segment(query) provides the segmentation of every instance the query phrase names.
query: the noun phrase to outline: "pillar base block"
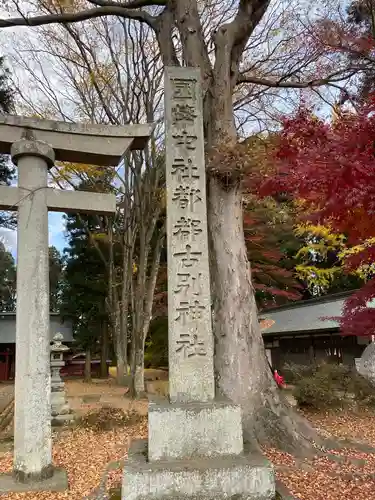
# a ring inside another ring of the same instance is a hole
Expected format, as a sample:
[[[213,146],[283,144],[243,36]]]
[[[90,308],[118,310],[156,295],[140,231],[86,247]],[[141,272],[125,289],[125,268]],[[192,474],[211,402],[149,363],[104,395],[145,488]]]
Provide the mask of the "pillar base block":
[[[52,476],[46,479],[38,481],[36,480],[32,480],[28,482],[20,482],[15,478],[14,473],[4,474],[0,474],[0,495],[6,493],[15,492],[21,492],[47,491],[60,492],[68,490],[68,479],[66,471],[61,468],[54,468]]]
[[[263,456],[252,453],[240,456],[222,457],[211,459],[200,459],[180,461],[164,461],[151,463],[147,461],[147,441],[137,441],[132,443],[124,470],[122,489],[122,500],[265,500],[273,500],[275,496],[275,482],[273,466]]]
[[[208,458],[231,455],[239,455],[243,453],[243,438],[241,408],[230,401],[224,400],[216,400],[211,403],[191,403],[187,404],[171,403],[167,399],[155,398],[150,398],[149,405],[149,427],[148,458],[150,462],[162,460],[181,460],[194,459],[199,457]]]

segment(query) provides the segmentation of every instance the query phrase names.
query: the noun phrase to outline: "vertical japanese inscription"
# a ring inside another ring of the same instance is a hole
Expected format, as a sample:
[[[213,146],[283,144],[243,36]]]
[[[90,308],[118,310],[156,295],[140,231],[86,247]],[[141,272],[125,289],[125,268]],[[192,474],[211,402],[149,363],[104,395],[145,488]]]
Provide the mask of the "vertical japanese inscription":
[[[199,68],[166,68],[165,77],[166,151],[167,185],[168,251],[168,286],[169,332],[170,400],[185,402],[192,401],[208,401],[214,399],[213,356],[213,343],[211,321],[211,306],[208,256],[205,169],[201,87]]]

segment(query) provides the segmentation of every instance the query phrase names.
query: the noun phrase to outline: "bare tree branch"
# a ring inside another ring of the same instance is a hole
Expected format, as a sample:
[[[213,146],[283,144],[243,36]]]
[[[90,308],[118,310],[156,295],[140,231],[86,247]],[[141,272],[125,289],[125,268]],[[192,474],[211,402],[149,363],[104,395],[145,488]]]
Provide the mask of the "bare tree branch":
[[[153,25],[160,50],[161,55],[165,66],[169,65],[178,66],[179,62],[175,46],[173,42],[173,30],[175,26],[173,13],[166,7],[160,15],[156,19]]]
[[[237,80],[237,84],[249,83],[273,88],[292,88],[299,89],[310,88],[333,84],[335,82],[339,82],[351,77],[358,72],[358,69],[348,72],[347,69],[337,72],[324,78],[318,79],[309,80],[304,82],[292,81],[284,81],[281,79],[276,81],[265,78],[259,78],[250,76],[240,75]]]
[[[209,87],[212,75],[212,67],[203,33],[197,2],[196,0],[168,0],[167,7],[173,12],[175,21],[180,35],[184,61],[186,65],[201,68],[203,79],[203,87],[205,91]]]
[[[142,11],[127,9],[120,6],[108,6],[95,8],[75,13],[62,13],[42,15],[33,17],[25,17],[4,19],[0,19],[0,28],[5,28],[19,26],[27,26],[32,27],[59,23],[63,24],[70,23],[75,23],[84,21],[91,19],[108,16],[115,16],[137,20],[145,23],[152,27],[155,18],[146,12]]]
[[[87,0],[92,4],[104,6],[117,6],[128,9],[132,9],[141,8],[149,6],[162,6],[166,5],[166,0],[136,0],[125,2],[119,3],[121,2],[115,2],[108,0]]]
[[[270,0],[240,0],[238,11],[236,17],[230,25],[230,29],[232,38],[232,63],[238,67],[241,57],[251,35],[265,13],[270,3]]]

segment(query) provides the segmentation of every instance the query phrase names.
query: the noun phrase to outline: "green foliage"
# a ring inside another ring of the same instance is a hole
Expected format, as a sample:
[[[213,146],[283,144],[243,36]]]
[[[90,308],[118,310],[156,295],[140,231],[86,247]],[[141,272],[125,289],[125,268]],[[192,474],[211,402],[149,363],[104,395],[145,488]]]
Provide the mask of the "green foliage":
[[[289,365],[289,369],[293,374],[292,378],[295,380],[295,388],[293,394],[296,399],[300,407],[309,407],[316,410],[322,410],[341,407],[355,403],[358,405],[375,406],[375,388],[352,368],[345,365],[329,364],[325,363],[317,366],[306,367],[297,365]]]
[[[340,407],[343,403],[342,399],[338,393],[338,385],[340,388],[340,384],[335,383],[330,377],[327,370],[320,367],[318,367],[312,375],[303,377],[296,384],[293,394],[297,402],[300,407],[308,407],[316,410],[320,410]]]
[[[358,288],[363,284],[363,280],[359,274],[349,274],[345,271],[342,256],[343,252],[346,248],[346,238],[344,234],[335,233],[329,225],[315,224],[300,224],[295,227],[295,235],[301,240],[302,245],[295,256],[295,268],[296,274],[299,280],[304,283],[312,296],[316,296],[339,292]]]
[[[288,203],[281,203],[269,198],[260,200],[255,196],[248,195],[244,203],[244,232],[249,261],[251,262],[252,281],[254,286],[256,300],[259,307],[264,308],[284,304],[290,301],[301,299],[301,285],[295,277],[293,256],[299,248],[299,242],[293,231],[293,226],[295,221],[292,208]]]
[[[11,253],[7,251],[3,243],[0,242],[0,311],[5,312],[10,312],[15,311],[16,295],[16,268],[14,259]]]
[[[148,336],[146,340],[145,349],[145,368],[151,368],[168,367],[168,317],[162,316],[154,319],[151,323]]]
[[[286,383],[294,385],[303,378],[306,377],[312,376],[315,370],[314,365],[302,365],[294,363],[285,363],[282,368],[282,374],[285,379]]]
[[[300,407],[308,407],[316,410],[320,410],[340,407],[342,403],[341,399],[332,389],[331,385],[327,379],[322,380],[318,377],[314,376],[315,377],[306,377],[300,381],[293,392],[294,397],[296,398],[297,402]]]
[[[65,251],[65,266],[61,297],[61,311],[63,315],[71,316],[73,320],[74,335],[80,347],[84,349],[89,348],[94,351],[99,339],[103,322],[107,321],[106,302],[108,286],[106,267],[97,250],[90,239],[89,232],[93,233],[101,231],[97,218],[93,216],[68,215],[66,219],[66,229],[69,243],[69,247]],[[102,252],[107,252],[107,244],[103,242],[98,244]]]
[[[351,380],[351,388],[357,402],[361,405],[374,408],[375,406],[375,388],[370,383],[370,382],[363,377],[358,374]]]
[[[49,249],[49,275],[50,297],[50,311],[55,312],[59,312],[59,308],[61,299],[61,293],[63,274],[63,259],[59,251],[52,245]]]
[[[16,274],[17,274],[15,261],[11,252],[7,251],[3,243],[0,242],[0,311],[5,312],[13,312],[16,308]],[[62,258],[56,248],[50,246],[49,251],[50,277],[50,310],[54,312],[58,312],[59,299],[62,275]]]

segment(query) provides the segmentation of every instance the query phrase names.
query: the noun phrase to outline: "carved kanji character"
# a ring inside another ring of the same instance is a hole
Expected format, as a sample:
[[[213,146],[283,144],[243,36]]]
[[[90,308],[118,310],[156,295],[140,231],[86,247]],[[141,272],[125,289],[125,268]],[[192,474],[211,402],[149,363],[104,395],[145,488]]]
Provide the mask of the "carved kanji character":
[[[176,283],[175,293],[179,293],[184,292],[185,296],[191,288],[191,290],[193,295],[200,295],[200,287],[201,273],[198,273],[198,275],[193,275],[189,273],[177,273],[177,285]]]
[[[199,299],[197,298],[190,302],[188,301],[180,301],[180,304],[178,308],[175,309],[178,314],[175,320],[177,321],[181,320],[184,325],[188,319],[192,321],[198,320],[202,318],[202,311],[205,310],[205,306],[200,303]]]
[[[196,188],[186,185],[180,185],[175,188],[172,200],[174,201],[178,201],[180,208],[185,209],[190,205],[190,210],[193,211],[195,203],[203,201],[200,195],[201,192],[200,189]]]
[[[184,146],[187,150],[195,150],[196,148],[195,144],[197,140],[197,136],[195,135],[191,135],[185,130],[178,134],[174,134],[172,137],[176,140],[176,145],[180,146]]]
[[[203,231],[200,227],[201,221],[197,219],[193,219],[184,217],[180,217],[180,218],[175,224],[173,230],[173,235],[176,235],[180,236],[182,240],[188,240],[191,236],[193,240],[195,236],[200,234]]]
[[[183,265],[183,267],[188,268],[193,267],[198,261],[199,263],[199,259],[198,257],[202,255],[202,252],[196,251],[192,251],[191,245],[187,244],[184,251],[174,253],[174,256],[179,257],[181,257],[181,261]]]
[[[196,80],[189,80],[183,79],[176,78],[172,79],[173,99],[190,99],[194,97]]]
[[[189,358],[196,355],[201,356],[207,356],[207,351],[204,342],[199,338],[198,334],[185,333],[181,333],[179,340],[176,341],[177,345],[176,352],[182,352],[185,358]]]
[[[199,175],[197,175],[197,166],[194,166],[191,159],[176,158],[172,165],[172,175],[177,175],[179,182],[183,179],[188,179],[190,180],[195,179],[199,179]]]
[[[194,121],[197,116],[194,105],[193,107],[187,104],[176,104],[172,109],[172,119],[174,123],[183,122],[190,122],[190,123],[194,122]]]

